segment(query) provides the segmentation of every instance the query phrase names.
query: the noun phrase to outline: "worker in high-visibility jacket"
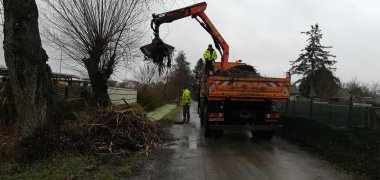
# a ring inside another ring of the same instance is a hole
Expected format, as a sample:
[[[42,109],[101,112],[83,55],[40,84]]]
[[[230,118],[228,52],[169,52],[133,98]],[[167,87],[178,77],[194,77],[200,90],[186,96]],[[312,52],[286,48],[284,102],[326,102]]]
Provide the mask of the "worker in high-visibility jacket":
[[[206,75],[210,75],[211,74],[209,73],[214,71],[214,65],[215,61],[217,58],[217,54],[215,50],[213,48],[211,44],[209,44],[208,47],[208,49],[204,51],[203,57],[205,61],[205,73]]]
[[[181,98],[181,104],[183,107],[183,123],[189,123],[190,117],[190,112],[189,114],[191,102],[191,94],[190,90],[189,90],[185,87],[184,86],[183,91]]]

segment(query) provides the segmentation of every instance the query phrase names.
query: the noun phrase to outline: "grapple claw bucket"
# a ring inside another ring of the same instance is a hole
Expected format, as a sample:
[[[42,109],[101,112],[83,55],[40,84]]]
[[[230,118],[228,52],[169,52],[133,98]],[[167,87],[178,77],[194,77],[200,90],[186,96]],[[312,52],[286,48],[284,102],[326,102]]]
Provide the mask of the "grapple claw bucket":
[[[152,60],[153,62],[159,66],[163,66],[164,64],[163,60],[167,58],[168,62],[167,64],[168,68],[170,65],[170,61],[172,54],[174,50],[174,47],[164,43],[160,38],[154,38],[150,44],[143,46],[140,49],[144,55],[148,60]]]

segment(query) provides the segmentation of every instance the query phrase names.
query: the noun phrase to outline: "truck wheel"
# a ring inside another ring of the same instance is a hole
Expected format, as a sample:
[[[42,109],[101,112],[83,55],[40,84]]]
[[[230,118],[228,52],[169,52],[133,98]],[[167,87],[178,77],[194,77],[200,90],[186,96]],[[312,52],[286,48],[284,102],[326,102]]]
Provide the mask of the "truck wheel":
[[[205,127],[205,131],[204,134],[205,132],[205,137],[211,137],[212,133],[207,122],[206,123]]]
[[[203,116],[203,121],[205,132],[204,130],[205,137],[211,137],[212,131],[211,132],[210,127],[207,115],[207,105],[204,105]]]
[[[200,120],[200,125],[203,126],[204,126],[205,119],[204,121],[205,117],[204,112],[204,110],[201,106],[200,109],[200,116],[199,114]]]
[[[201,104],[200,99],[200,95],[198,95],[197,104],[197,113],[200,114],[201,110],[201,109],[200,102]]]
[[[217,137],[221,137],[223,134],[223,130],[216,130],[214,131],[213,132],[214,136]]]
[[[273,131],[251,131],[253,138],[257,138],[270,140],[273,137],[274,133]]]
[[[197,105],[198,103],[197,108],[197,114],[200,114],[200,110],[201,112],[199,103],[198,101]]]
[[[200,124],[202,128],[204,125],[204,119],[203,115],[204,117],[203,113],[200,119]]]
[[[201,127],[202,126],[204,125],[204,106],[203,108],[204,101],[203,103],[200,97],[198,97],[198,109]]]

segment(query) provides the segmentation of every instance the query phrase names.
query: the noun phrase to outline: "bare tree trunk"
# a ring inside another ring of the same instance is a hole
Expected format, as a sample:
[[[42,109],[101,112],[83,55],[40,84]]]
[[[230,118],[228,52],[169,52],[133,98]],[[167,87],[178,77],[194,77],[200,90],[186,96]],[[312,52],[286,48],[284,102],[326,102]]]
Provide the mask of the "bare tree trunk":
[[[112,68],[103,68],[103,70],[99,70],[98,67],[98,62],[100,61],[100,57],[97,58],[87,59],[84,58],[82,61],[84,62],[86,68],[89,75],[89,80],[90,78],[92,88],[94,92],[93,96],[93,100],[99,105],[105,107],[110,105],[111,103],[110,97],[109,97],[107,89],[108,89],[107,83],[113,70]]]
[[[52,118],[54,107],[52,96],[52,87],[50,77],[51,72],[49,67],[46,63],[48,56],[42,47],[38,25],[38,11],[35,0],[3,0],[5,16],[4,29],[4,48],[5,60],[9,70],[10,84],[12,88],[13,94],[19,120],[23,123],[22,138],[28,138],[33,136],[37,130],[43,129]]]
[[[109,105],[111,104],[110,97],[109,97],[107,89],[108,89],[107,82],[108,82],[108,78],[104,77],[105,76],[98,71],[90,71],[90,69],[88,70],[90,78],[91,82],[91,83],[94,93],[93,100],[94,98],[95,102],[104,107]]]

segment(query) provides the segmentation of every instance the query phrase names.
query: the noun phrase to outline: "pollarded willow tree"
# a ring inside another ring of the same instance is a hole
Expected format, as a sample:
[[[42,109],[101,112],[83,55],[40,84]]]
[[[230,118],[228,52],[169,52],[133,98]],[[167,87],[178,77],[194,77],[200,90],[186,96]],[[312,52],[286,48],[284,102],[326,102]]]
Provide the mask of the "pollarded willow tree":
[[[334,66],[337,61],[333,59],[337,56],[331,54],[327,49],[333,48],[330,46],[323,46],[320,41],[323,36],[319,28],[318,24],[314,24],[316,25],[311,25],[311,30],[306,32],[302,32],[300,33],[305,34],[309,37],[307,40],[308,44],[302,51],[297,60],[293,61],[290,61],[292,66],[290,70],[291,74],[298,74],[302,76],[296,83],[301,83],[303,91],[302,93],[307,96],[311,95],[310,90],[315,90],[316,95],[327,99],[335,94],[331,92],[336,92],[340,86],[340,82],[339,78],[335,77],[333,73],[336,69]]]
[[[46,38],[65,54],[71,60],[80,65],[87,71],[93,90],[93,98],[98,105],[106,106],[110,104],[110,99],[107,93],[107,82],[114,70],[125,61],[130,61],[135,55],[143,35],[142,30],[144,24],[146,1],[142,0],[47,0],[43,0],[48,7],[45,16]]]
[[[3,0],[4,10],[4,49],[5,61],[9,71],[9,82],[12,89],[12,94],[17,111],[18,117],[22,125],[22,130],[21,134],[22,138],[28,138],[32,137],[46,126],[50,122],[52,122],[54,109],[52,94],[52,89],[50,77],[50,69],[46,63],[49,58],[42,47],[38,23],[38,10],[35,0]]]

